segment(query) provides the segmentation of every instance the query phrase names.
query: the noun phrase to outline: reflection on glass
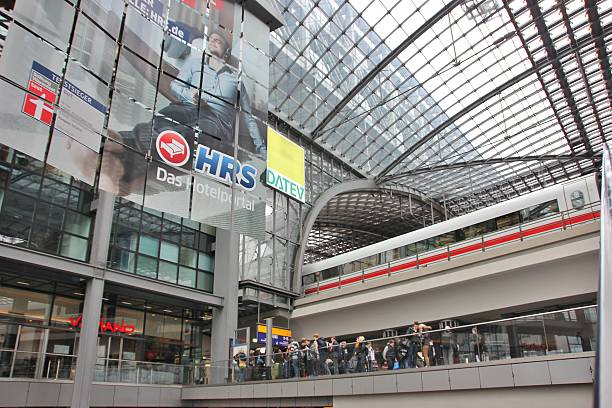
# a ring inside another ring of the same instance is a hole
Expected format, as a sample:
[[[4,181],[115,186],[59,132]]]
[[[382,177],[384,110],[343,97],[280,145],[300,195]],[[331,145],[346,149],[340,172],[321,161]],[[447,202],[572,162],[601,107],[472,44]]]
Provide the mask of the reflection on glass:
[[[118,36],[120,28],[122,16],[125,5],[124,0],[86,0],[80,2],[80,10],[97,21],[115,40]]]
[[[143,155],[125,147],[107,138],[104,147],[100,175],[100,188],[138,204],[142,204],[144,193],[144,183],[147,167],[147,163]]]
[[[46,71],[37,76],[32,67],[37,63],[46,68],[52,73],[60,74],[63,70],[66,58],[64,54],[56,50],[16,24],[12,24],[9,28],[6,41],[3,46],[0,61],[0,73],[26,89],[35,91],[35,89],[30,82],[32,80],[39,85],[42,85],[49,89],[54,86],[54,91],[57,91],[57,87],[43,79],[48,76]],[[44,99],[50,100],[48,97]]]
[[[47,159],[47,163],[88,184],[93,186],[97,167],[98,155],[98,150],[93,150],[76,140],[75,140],[56,129],[53,134]]]
[[[112,76],[113,66],[117,45],[115,41],[93,24],[89,18],[81,13],[78,18],[70,53],[71,57],[93,72],[109,84]]]
[[[171,213],[183,217],[189,217],[189,212],[191,185],[191,174],[180,170],[178,168],[160,163],[154,160],[149,164],[146,184],[144,205],[145,207]]]
[[[158,66],[163,38],[163,31],[161,26],[157,24],[153,24],[131,6],[127,6],[126,15],[122,41],[124,45],[136,54],[140,56],[150,63]],[[139,4],[146,4],[140,1]]]
[[[71,31],[75,10],[70,4],[64,1],[46,0],[19,0],[15,2],[15,8],[13,12],[13,17],[31,30],[63,50],[66,50]]]
[[[155,95],[158,75],[156,67],[137,56],[127,48],[122,48],[120,54],[114,86],[123,96],[130,97],[152,109],[155,104]]]
[[[16,149],[39,160],[43,160],[49,134],[49,127],[52,117],[53,107],[47,100],[42,98],[43,93],[38,97],[28,94],[0,79],[0,143]]]

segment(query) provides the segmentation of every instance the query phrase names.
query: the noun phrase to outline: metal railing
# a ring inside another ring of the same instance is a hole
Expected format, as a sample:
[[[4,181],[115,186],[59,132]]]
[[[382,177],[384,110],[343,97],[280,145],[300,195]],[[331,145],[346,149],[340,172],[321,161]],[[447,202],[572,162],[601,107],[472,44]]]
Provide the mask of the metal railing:
[[[300,350],[271,354],[272,365],[266,365],[266,355],[250,356],[237,354],[233,360],[214,362],[201,365],[200,375],[187,378],[189,384],[239,383],[243,382],[349,374],[385,370],[416,368],[428,366],[450,366],[459,364],[594,351],[596,347],[596,328],[597,306],[585,306],[544,313],[425,331],[420,333],[366,340],[360,343],[350,342],[331,346],[317,356],[305,344],[300,344]],[[380,356],[391,339],[395,342],[394,352]]]
[[[0,378],[27,378],[38,379],[61,380],[73,380],[76,368],[76,356],[68,354],[48,353],[26,351],[22,351],[7,349],[0,349]]]
[[[392,337],[368,339],[361,343],[347,342],[331,346],[326,350],[319,350],[318,356],[303,344],[299,344],[299,350],[281,352],[270,355],[271,364],[266,364],[266,355],[253,356],[237,355],[231,360],[213,362],[203,361],[198,364],[173,364],[98,357],[94,381],[103,382],[141,384],[211,384],[312,377],[323,375],[341,375],[381,370],[438,366],[589,351],[594,351],[596,347],[596,328],[597,306],[585,306],[544,313],[432,330]],[[19,349],[19,338],[14,347],[0,349],[0,378],[24,378],[58,380],[74,380],[77,356],[69,354],[27,351]],[[389,340],[395,340],[395,353],[380,356]],[[29,337],[28,341],[39,341]]]
[[[162,363],[121,359],[101,358],[97,358],[94,381],[101,382],[126,383],[137,384],[160,384],[165,385],[182,384],[188,381],[191,369],[189,365]]]
[[[315,275],[315,282],[303,285],[303,293],[307,296],[336,288],[340,288],[390,276],[410,270],[419,269],[433,264],[479,253],[511,243],[523,241],[543,235],[565,230],[586,223],[599,221],[599,202],[587,204],[579,210],[572,210],[564,211],[540,218],[536,220],[522,223],[506,228],[477,236],[463,241],[416,253],[406,257],[356,271],[321,280],[316,272],[305,276]]]

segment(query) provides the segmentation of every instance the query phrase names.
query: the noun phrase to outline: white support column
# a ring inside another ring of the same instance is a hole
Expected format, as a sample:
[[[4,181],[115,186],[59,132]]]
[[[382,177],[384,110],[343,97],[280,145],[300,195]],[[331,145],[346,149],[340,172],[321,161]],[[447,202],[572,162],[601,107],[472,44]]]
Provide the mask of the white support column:
[[[96,215],[90,253],[90,264],[95,267],[95,276],[87,281],[82,317],[82,322],[77,353],[77,362],[71,408],[77,408],[90,407],[89,401],[94,378],[97,353],[97,343],[104,288],[104,277],[109,248],[114,206],[114,196],[107,192],[100,190],[98,199],[95,203]]]
[[[226,362],[230,357],[230,342],[233,338],[238,322],[238,292],[239,270],[239,234],[227,230],[217,229],[215,259],[214,282],[214,294],[223,298],[223,308],[217,308],[213,310],[211,341],[211,357],[213,362]],[[225,368],[228,363],[223,363],[221,367],[213,369],[210,381],[215,384],[224,382],[228,372]]]
[[[97,343],[99,322],[102,304],[102,299],[104,288],[104,279],[92,278],[87,283],[82,318],[82,324],[77,355],[77,363],[71,407],[74,408],[85,408],[90,406],[89,402],[92,384],[94,377],[97,354]]]

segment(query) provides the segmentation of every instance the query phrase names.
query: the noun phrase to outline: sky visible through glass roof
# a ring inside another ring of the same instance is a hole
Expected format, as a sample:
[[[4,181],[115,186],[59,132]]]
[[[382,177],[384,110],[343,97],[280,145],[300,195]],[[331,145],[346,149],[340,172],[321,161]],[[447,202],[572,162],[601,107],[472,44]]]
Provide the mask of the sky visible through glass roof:
[[[350,0],[280,0],[286,25],[272,34],[271,110],[367,177],[376,178],[381,184],[397,183],[412,187],[434,198],[448,200],[458,213],[596,170],[603,141],[611,125],[611,91],[609,63],[612,16],[612,0],[594,2],[545,0],[516,1],[486,0],[482,1]]]

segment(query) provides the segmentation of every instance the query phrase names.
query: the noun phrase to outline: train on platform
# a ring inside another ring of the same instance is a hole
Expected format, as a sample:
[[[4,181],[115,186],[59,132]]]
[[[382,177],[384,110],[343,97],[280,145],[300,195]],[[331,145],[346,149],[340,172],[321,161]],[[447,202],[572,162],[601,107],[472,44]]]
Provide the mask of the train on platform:
[[[600,199],[596,176],[591,174],[514,198],[491,206],[336,256],[303,266],[302,277],[302,286],[305,296],[396,274],[491,248],[563,229],[598,219]]]

